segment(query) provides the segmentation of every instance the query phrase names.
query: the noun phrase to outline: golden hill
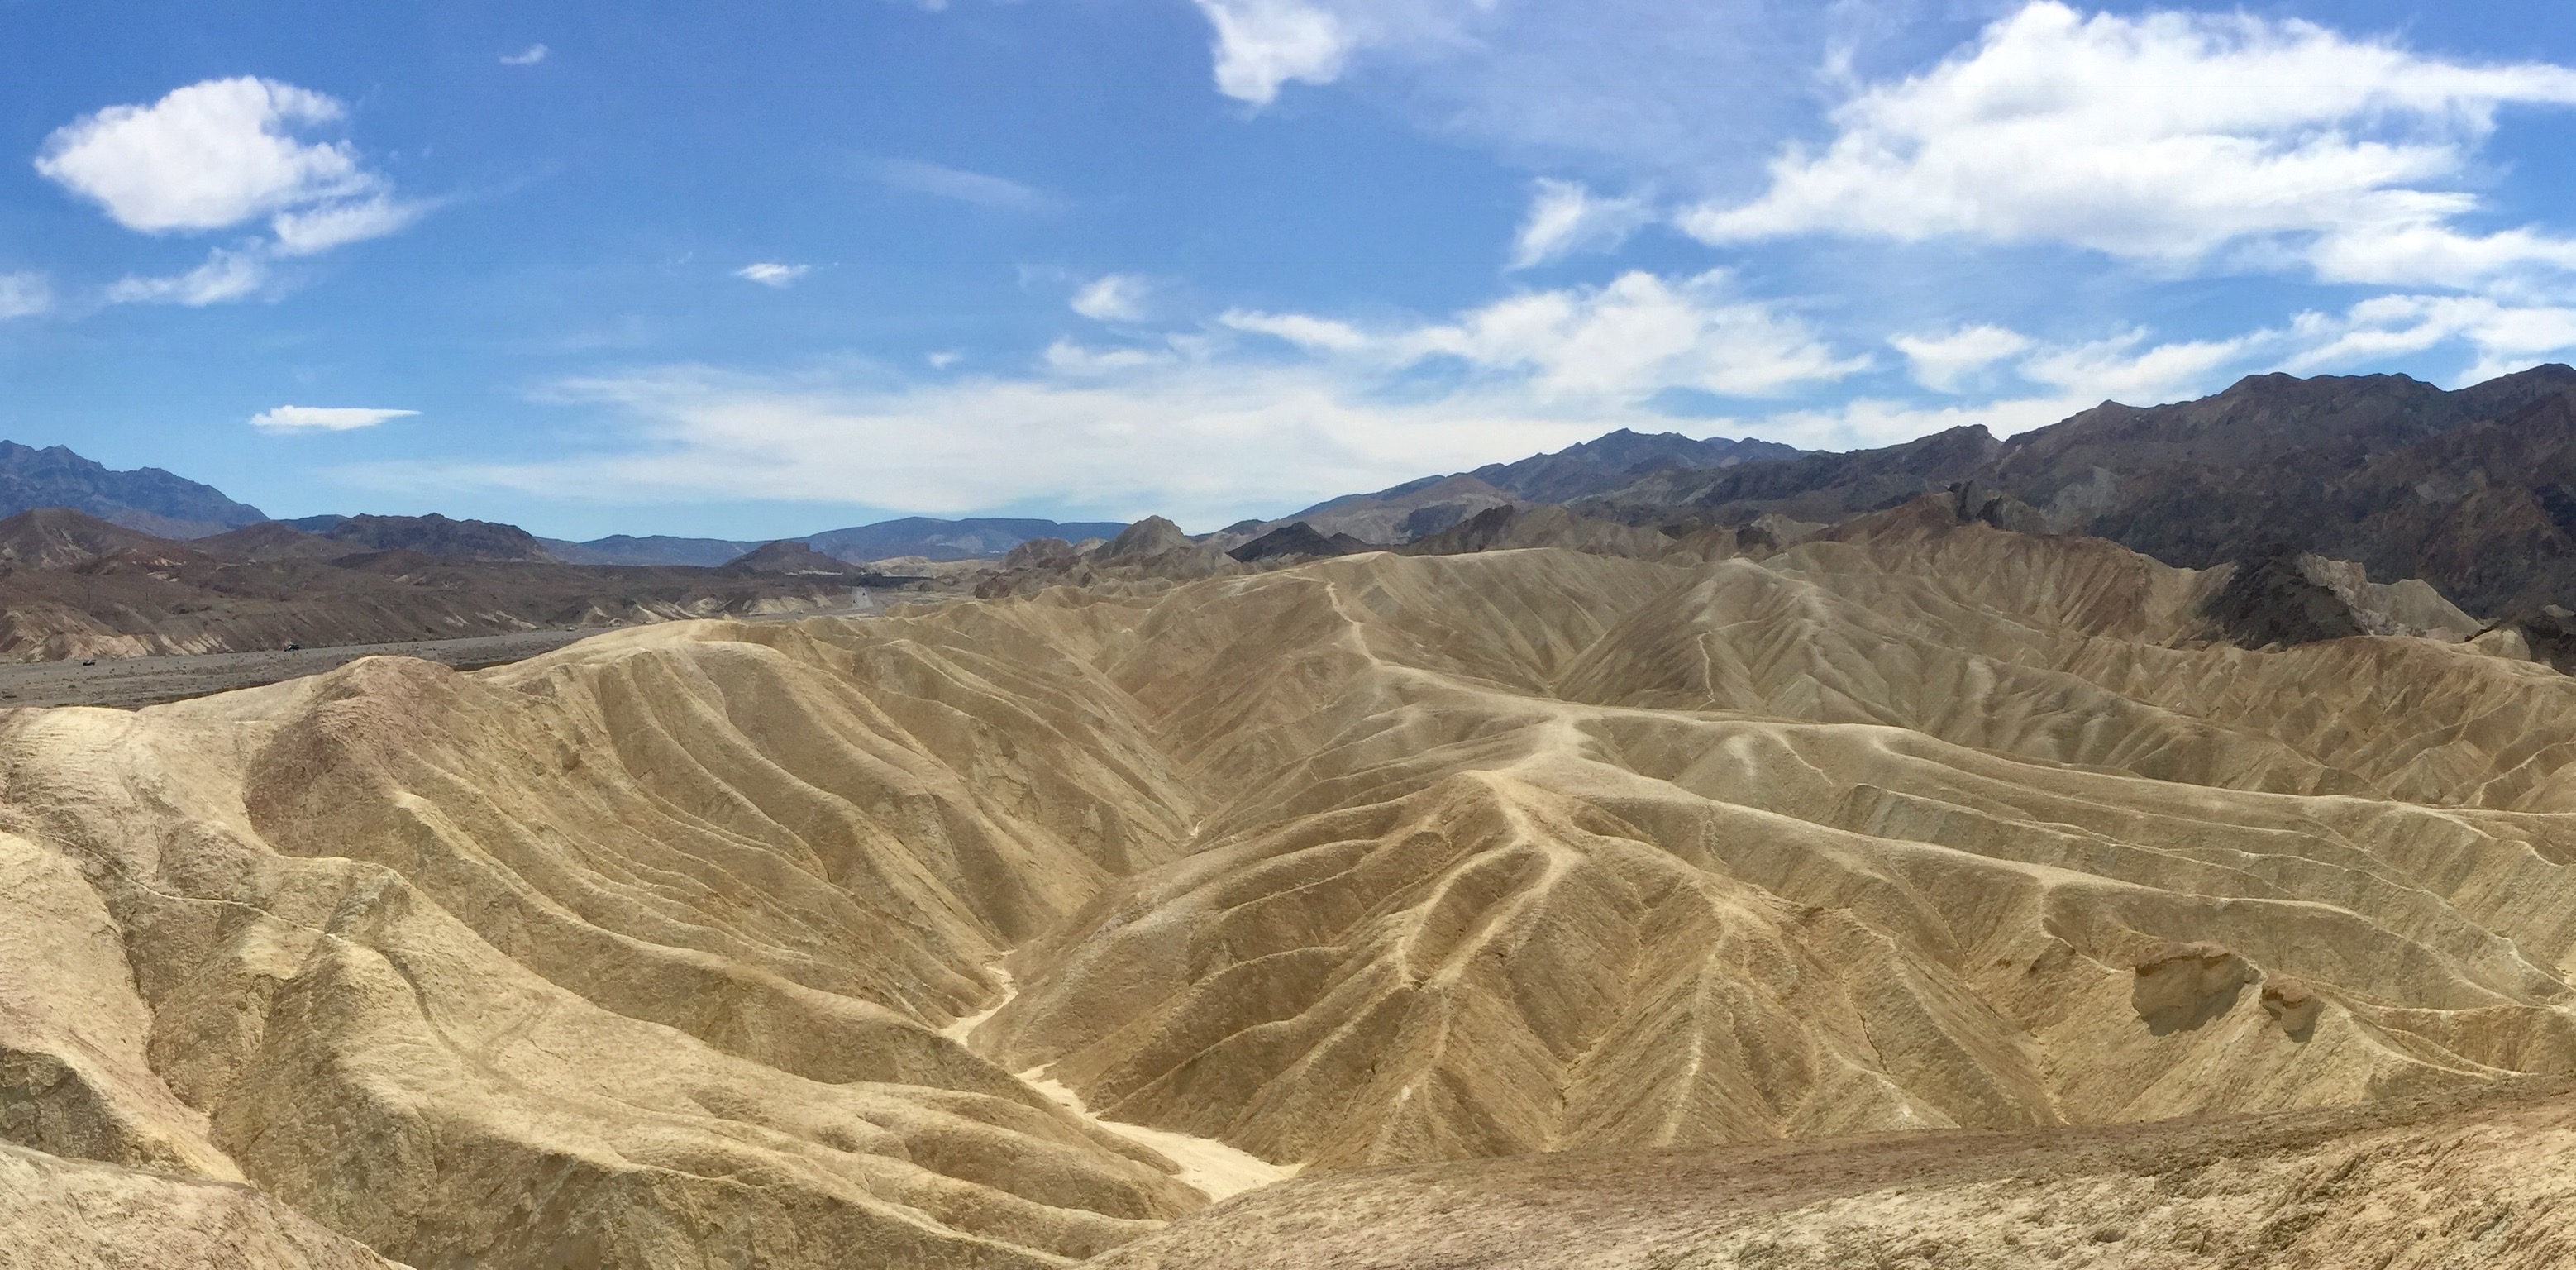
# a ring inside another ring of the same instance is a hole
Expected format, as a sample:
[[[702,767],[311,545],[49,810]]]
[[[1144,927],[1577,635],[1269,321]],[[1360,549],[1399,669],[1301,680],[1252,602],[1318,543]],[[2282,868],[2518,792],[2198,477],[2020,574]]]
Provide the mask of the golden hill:
[[[1538,547],[1453,556],[1360,555],[1179,583],[1142,578],[865,619],[680,624],[618,633],[492,672],[374,658],[316,678],[140,711],[15,711],[0,722],[0,871],[25,918],[0,938],[0,1132],[29,1188],[15,1213],[185,1185],[206,1222],[334,1266],[372,1252],[410,1266],[1043,1266],[1109,1252],[1206,1203],[1168,1155],[1071,1113],[1018,1074],[1042,1067],[1099,1114],[1318,1170],[1569,1151],[1630,1152],[1943,1128],[2020,1132],[2458,1095],[2521,1073],[2576,1072],[2576,681],[2480,642],[2375,635],[2259,652],[2220,642],[2201,611],[2227,574],[2172,569],[2099,540],[2027,537],[1956,517],[1929,500],[1752,559],[1698,544],[1651,560]]]

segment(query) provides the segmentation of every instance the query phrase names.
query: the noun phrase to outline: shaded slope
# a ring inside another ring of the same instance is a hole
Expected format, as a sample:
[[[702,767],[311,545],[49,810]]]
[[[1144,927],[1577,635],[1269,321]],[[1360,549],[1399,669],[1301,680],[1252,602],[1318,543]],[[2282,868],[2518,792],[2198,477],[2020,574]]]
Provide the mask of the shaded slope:
[[[2214,1266],[2556,1267],[2576,1234],[2576,1174],[2560,1166],[2576,1144],[2576,1099],[2558,1082],[2484,1098],[2402,1098],[2358,1110],[2038,1133],[1906,1135],[1827,1144],[1619,1156],[1568,1156],[1313,1175],[1204,1213],[1090,1263],[1104,1270],[1346,1270],[1412,1265],[1509,1270],[1716,1270],[1720,1267],[1934,1266],[1978,1270],[2061,1264],[2188,1270]]]

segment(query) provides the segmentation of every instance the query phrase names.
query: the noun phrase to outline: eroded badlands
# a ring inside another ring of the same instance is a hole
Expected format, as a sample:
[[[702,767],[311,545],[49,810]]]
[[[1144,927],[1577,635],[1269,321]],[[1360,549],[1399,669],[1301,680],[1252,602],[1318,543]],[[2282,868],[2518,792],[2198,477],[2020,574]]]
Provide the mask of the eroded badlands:
[[[2469,1094],[2519,1075],[2576,1072],[2576,681],[2488,641],[2369,636],[2260,652],[2219,640],[2201,611],[2227,574],[2173,569],[2096,539],[2026,537],[1944,514],[1930,500],[1761,557],[1640,559],[1548,548],[1453,556],[1363,555],[1177,584],[1136,579],[870,618],[625,630],[491,672],[370,658],[320,677],[149,709],[13,711],[0,726],[0,1121],[11,1229],[46,1229],[56,1264],[228,1264],[474,1266],[1052,1266],[1112,1251],[1207,1204],[1166,1154],[1069,1110],[1015,1073],[1061,1082],[1100,1118],[1224,1143],[1322,1186],[1340,1169],[1557,1152],[1705,1148],[1918,1129],[2039,1130]],[[1857,1208],[1808,1231],[1828,1259]]]

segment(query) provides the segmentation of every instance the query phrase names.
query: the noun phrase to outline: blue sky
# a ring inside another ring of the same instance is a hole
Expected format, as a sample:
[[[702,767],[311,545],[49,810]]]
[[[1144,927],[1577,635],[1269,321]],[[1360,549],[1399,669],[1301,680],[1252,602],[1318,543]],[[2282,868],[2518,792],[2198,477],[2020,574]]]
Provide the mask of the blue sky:
[[[764,537],[906,513],[1120,519],[1161,511],[1196,529],[1635,427],[1849,449],[1976,421],[2008,434],[2108,398],[2142,404],[2213,392],[2244,373],[2400,371],[2450,386],[2576,353],[2576,12],[2561,4],[2266,4],[2223,10],[1930,0],[946,0],[709,5],[0,3],[0,436],[202,478],[273,513],[445,510],[577,538],[622,531]]]

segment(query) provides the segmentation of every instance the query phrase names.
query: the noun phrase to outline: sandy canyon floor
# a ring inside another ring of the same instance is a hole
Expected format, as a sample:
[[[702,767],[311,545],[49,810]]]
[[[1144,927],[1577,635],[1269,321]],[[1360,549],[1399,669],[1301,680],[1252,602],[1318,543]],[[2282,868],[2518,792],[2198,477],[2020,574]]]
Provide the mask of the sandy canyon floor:
[[[0,1174],[0,1264],[517,1267],[1233,1265],[2562,1265],[2576,1202],[2576,994],[2576,679],[2469,645],[2375,636],[2259,652],[2212,641],[2197,613],[2219,581],[2092,540],[2029,537],[1909,512],[1873,518],[1765,558],[1666,563],[1544,548],[1436,558],[1369,554],[1199,583],[1102,585],[869,618],[632,628],[472,674],[405,657],[142,710],[13,709],[0,723]]]

